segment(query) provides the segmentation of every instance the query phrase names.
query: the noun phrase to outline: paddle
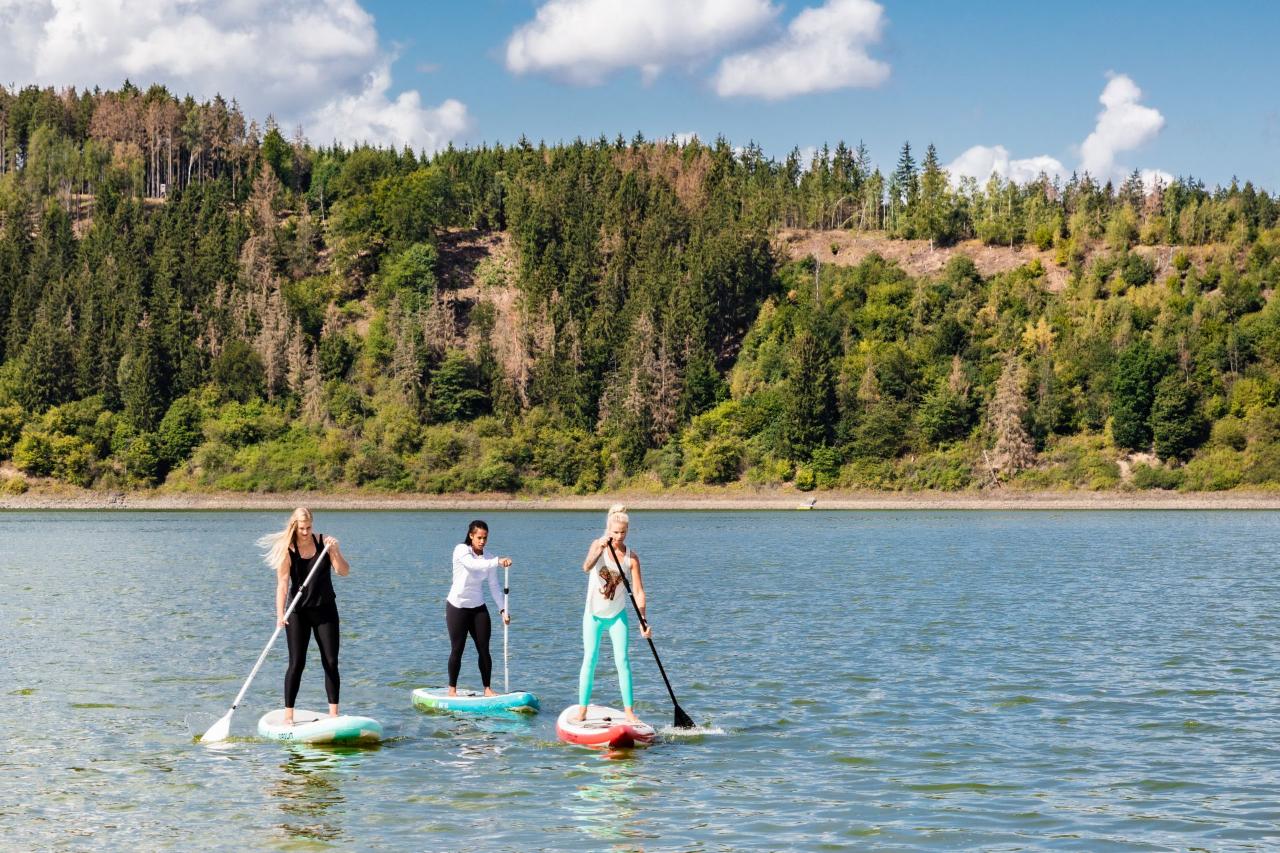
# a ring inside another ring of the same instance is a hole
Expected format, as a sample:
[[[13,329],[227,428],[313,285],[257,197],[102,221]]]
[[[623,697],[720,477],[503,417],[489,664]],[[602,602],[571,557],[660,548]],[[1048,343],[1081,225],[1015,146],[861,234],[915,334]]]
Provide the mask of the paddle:
[[[279,635],[283,626],[278,624],[269,641],[258,658],[246,681],[237,695],[229,711],[204,733],[201,739],[202,744],[224,741],[229,735],[229,729],[232,717]],[[288,619],[304,593],[308,585],[327,553],[329,546],[326,544],[313,564],[311,569],[284,614],[284,620]]]
[[[694,728],[695,724],[689,715],[679,706],[667,675],[651,637],[646,637],[674,706],[674,728]],[[647,629],[648,625],[637,604],[629,582],[610,540],[607,544],[615,565],[618,567],[620,576],[643,629]]]
[[[506,620],[510,617],[509,608],[509,567],[504,567],[504,582],[503,586],[504,602],[503,608],[504,654],[504,693],[509,693],[508,660],[508,630],[509,626]]]

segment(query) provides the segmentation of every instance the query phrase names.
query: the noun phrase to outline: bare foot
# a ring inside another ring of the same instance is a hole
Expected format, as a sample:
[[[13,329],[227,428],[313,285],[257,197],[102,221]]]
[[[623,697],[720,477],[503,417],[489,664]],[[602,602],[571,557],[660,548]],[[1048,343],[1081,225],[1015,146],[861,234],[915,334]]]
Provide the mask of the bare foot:
[[[450,697],[455,697],[458,695],[456,686],[450,686],[447,695]]]
[[[490,687],[484,687],[484,696],[489,697],[494,697],[498,695],[497,693],[493,691]]]
[[[587,714],[587,706],[583,705],[579,705],[578,710],[572,717],[571,719],[576,722],[580,722],[584,720]]]
[[[292,709],[287,709],[283,721],[283,725],[288,726],[294,726],[294,717]]]
[[[642,722],[635,714],[632,707],[625,708],[625,716],[628,723],[639,724]]]

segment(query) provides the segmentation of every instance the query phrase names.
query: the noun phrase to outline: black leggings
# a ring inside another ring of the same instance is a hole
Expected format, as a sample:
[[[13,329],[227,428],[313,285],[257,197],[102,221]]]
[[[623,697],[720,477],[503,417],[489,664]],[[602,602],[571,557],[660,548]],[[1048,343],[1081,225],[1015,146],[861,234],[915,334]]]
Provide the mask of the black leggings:
[[[285,708],[293,708],[299,691],[302,673],[305,667],[309,641],[313,632],[320,651],[322,664],[325,672],[325,686],[329,704],[338,704],[340,683],[338,664],[339,648],[339,617],[335,602],[316,607],[298,608],[291,614],[285,628],[289,654],[289,663],[285,673],[284,692]]]
[[[468,633],[472,638],[478,652],[480,674],[484,688],[490,687],[492,664],[489,648],[491,633],[491,617],[485,604],[472,608],[459,608],[446,601],[446,622],[451,642],[451,652],[448,663],[449,687],[456,687],[460,671],[462,658]]]

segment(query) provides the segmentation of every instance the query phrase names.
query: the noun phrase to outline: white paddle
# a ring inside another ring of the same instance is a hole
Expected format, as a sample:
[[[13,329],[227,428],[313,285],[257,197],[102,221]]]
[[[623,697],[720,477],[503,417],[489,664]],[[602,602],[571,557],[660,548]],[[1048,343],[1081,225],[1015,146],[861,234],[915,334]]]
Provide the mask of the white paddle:
[[[507,620],[510,616],[509,609],[509,567],[504,567],[504,580],[503,589],[504,597],[503,618],[504,626],[504,693],[509,693],[508,660],[508,630],[509,626]]]
[[[229,735],[229,729],[232,717],[263,663],[282,629],[278,624],[268,643],[258,658],[246,681],[237,695],[229,711],[204,733],[201,739],[202,744],[224,741]],[[312,578],[322,562],[329,548],[327,543],[314,562],[311,569],[284,614],[285,622],[289,618],[305,591]]]

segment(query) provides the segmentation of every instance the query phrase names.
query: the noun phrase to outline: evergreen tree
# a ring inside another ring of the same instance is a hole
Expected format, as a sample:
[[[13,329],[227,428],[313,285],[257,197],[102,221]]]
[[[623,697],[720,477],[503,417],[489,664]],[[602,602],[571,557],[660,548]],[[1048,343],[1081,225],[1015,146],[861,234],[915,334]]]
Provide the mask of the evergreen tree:
[[[1152,442],[1151,413],[1156,386],[1164,374],[1167,362],[1163,355],[1152,348],[1146,338],[1139,338],[1119,353],[1116,359],[1112,383],[1112,396],[1111,409],[1113,438],[1119,447],[1134,450],[1147,450]]]
[[[1206,425],[1199,409],[1197,396],[1191,385],[1178,373],[1172,373],[1158,383],[1152,403],[1151,422],[1155,453],[1163,460],[1176,459],[1184,462],[1205,438]]]
[[[793,343],[788,376],[784,422],[784,433],[787,450],[793,460],[806,459],[815,448],[826,443],[831,435],[835,412],[834,393],[825,347],[812,332],[805,330],[798,335]]]

